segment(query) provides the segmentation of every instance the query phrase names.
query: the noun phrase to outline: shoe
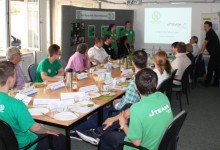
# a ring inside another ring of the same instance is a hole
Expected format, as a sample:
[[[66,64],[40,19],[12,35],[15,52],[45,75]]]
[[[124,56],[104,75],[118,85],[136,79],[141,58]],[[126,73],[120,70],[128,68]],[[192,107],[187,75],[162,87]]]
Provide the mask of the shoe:
[[[81,137],[75,132],[77,131],[71,130],[70,133],[70,138],[75,139],[81,141],[82,141]]]
[[[93,145],[98,145],[100,140],[100,138],[99,140],[100,135],[94,132],[94,129],[89,129],[91,130],[81,131],[76,131],[77,133],[81,138],[83,140],[92,144]]]

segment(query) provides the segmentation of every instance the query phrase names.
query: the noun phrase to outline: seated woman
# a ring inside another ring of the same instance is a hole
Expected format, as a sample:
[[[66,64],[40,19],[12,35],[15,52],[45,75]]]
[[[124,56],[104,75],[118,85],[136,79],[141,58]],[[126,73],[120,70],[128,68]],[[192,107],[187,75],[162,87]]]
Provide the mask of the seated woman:
[[[158,86],[171,75],[169,75],[171,71],[171,66],[168,60],[166,52],[162,51],[159,51],[155,54],[154,61],[155,66],[154,71],[157,75],[158,79],[158,82],[157,87],[160,87]]]
[[[192,54],[193,50],[193,46],[189,43],[187,44],[186,45],[186,54],[191,61],[192,62],[194,58],[194,55]]]
[[[118,54],[119,58],[125,57],[128,56],[131,51],[131,48],[128,42],[128,37],[126,36],[122,36],[120,39],[118,47]]]
[[[64,79],[62,78],[58,78],[54,77],[57,75],[60,76],[64,76],[64,70],[58,60],[60,58],[61,52],[59,45],[53,44],[48,48],[48,58],[43,59],[39,64],[36,71],[36,82],[51,81],[60,81]]]
[[[75,53],[71,56],[65,69],[65,71],[68,69],[72,69],[76,72],[80,72],[86,70],[84,69],[90,68],[90,63],[87,52],[88,52],[88,45],[86,43],[82,43],[78,45]]]
[[[95,39],[95,45],[88,50],[88,54],[90,62],[92,62],[94,66],[95,65],[103,64],[107,63],[109,57],[108,55],[102,46],[103,46],[103,40],[101,38],[97,37]]]

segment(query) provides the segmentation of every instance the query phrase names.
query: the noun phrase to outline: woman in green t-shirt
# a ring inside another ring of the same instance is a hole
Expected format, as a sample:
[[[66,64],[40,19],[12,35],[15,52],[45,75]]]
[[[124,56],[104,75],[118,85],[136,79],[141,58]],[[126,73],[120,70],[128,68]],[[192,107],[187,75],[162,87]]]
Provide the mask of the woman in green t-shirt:
[[[110,24],[106,32],[105,31],[105,35],[111,35],[112,39],[112,41],[111,45],[114,50],[117,50],[118,49],[117,42],[116,26],[115,24]]]

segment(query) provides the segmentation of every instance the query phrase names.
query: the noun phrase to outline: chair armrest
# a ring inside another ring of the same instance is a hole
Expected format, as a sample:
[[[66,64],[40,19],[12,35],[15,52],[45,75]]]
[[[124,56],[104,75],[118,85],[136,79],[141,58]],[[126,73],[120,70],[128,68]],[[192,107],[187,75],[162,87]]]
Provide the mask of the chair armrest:
[[[119,147],[120,145],[120,150],[123,150],[123,148],[125,145],[131,147],[133,147],[140,150],[148,150],[148,149],[141,146],[136,146],[133,144],[129,142],[125,141],[122,143],[120,143]]]
[[[49,143],[50,142],[50,138],[49,137],[52,135],[46,134],[41,134],[43,135],[39,135],[38,138],[27,145],[19,149],[20,150],[27,150],[28,149],[40,141],[46,138],[48,138],[49,138]]]

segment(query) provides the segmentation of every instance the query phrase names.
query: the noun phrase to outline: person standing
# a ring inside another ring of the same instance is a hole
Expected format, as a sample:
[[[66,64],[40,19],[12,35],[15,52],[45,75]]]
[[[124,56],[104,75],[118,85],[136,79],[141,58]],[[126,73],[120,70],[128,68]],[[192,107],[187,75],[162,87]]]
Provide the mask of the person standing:
[[[135,39],[135,33],[133,29],[131,27],[131,22],[130,21],[126,21],[125,24],[125,28],[122,32],[122,34],[121,32],[122,36],[127,36],[128,38],[128,42],[131,48],[132,47],[133,48],[134,47]]]
[[[210,57],[208,65],[208,71],[206,76],[205,83],[201,83],[205,86],[207,87],[210,85],[214,72],[214,79],[213,86],[219,86],[219,76],[220,58],[220,42],[218,37],[214,30],[212,28],[212,22],[206,21],[204,24],[204,29],[206,33],[206,36],[204,41],[202,45],[202,47],[198,54],[198,55],[202,54],[205,50],[206,48],[210,55]]]
[[[116,26],[115,24],[110,24],[106,32],[105,33],[105,37],[107,35],[111,35],[112,39],[111,46],[115,51],[116,55],[118,53],[116,53],[118,49],[117,42],[115,41],[117,41]]]

